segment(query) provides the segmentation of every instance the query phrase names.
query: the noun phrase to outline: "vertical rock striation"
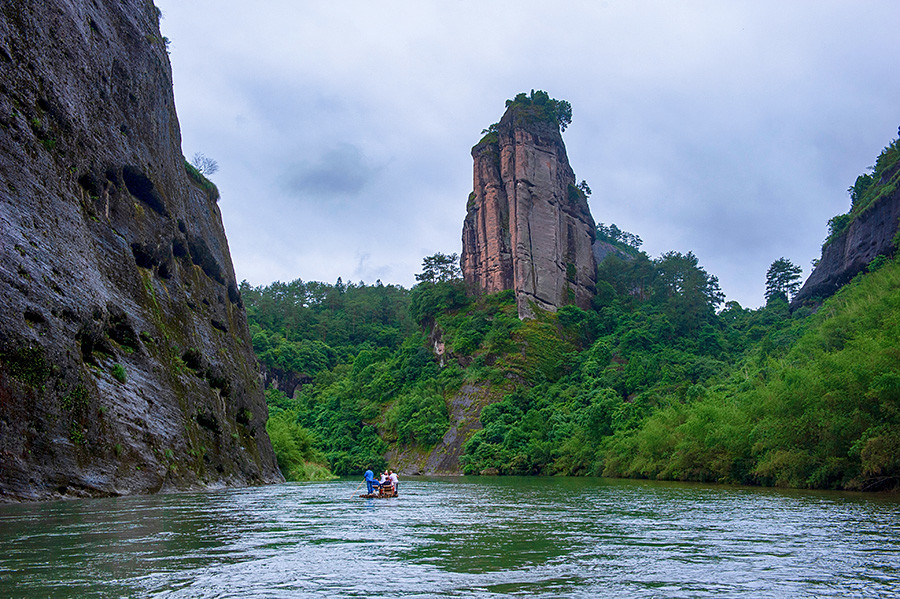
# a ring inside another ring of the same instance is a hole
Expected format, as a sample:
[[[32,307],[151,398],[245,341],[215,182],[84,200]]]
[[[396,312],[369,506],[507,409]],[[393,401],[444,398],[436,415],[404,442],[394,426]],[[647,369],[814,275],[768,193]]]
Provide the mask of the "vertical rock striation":
[[[491,293],[507,289],[515,290],[520,318],[531,317],[533,306],[552,311],[568,303],[587,308],[595,291],[596,267],[592,251],[595,229],[585,195],[577,188],[557,123],[540,117],[531,106],[512,103],[495,129],[473,148],[474,168],[474,192],[470,195],[463,227],[461,265],[466,283],[482,292]]]
[[[188,177],[183,160],[166,48],[158,26],[159,13],[150,0],[9,0],[0,6],[0,386],[0,500],[154,492],[165,489],[273,482],[281,479],[265,429],[267,411],[215,194]]]

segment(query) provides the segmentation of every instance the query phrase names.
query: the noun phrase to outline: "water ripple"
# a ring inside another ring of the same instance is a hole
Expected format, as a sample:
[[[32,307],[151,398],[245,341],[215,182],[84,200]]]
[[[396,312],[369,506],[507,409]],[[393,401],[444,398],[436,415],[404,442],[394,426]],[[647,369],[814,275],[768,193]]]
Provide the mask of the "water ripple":
[[[0,597],[133,597],[198,598],[354,597],[598,597],[884,597],[900,595],[900,499],[888,497],[593,479],[482,478],[404,480],[400,499],[366,501],[357,497],[357,481],[294,484],[206,493],[91,500],[0,507]]]

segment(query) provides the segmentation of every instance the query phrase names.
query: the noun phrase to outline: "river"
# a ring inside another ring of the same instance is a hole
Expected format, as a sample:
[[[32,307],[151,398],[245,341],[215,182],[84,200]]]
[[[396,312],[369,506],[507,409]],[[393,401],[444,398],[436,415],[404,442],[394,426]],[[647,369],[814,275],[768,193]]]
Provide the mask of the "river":
[[[463,477],[402,479],[399,499],[358,499],[357,480],[287,484],[247,489],[0,506],[0,597],[163,597],[167,598],[396,597],[719,597],[900,597],[900,497],[582,478]]]

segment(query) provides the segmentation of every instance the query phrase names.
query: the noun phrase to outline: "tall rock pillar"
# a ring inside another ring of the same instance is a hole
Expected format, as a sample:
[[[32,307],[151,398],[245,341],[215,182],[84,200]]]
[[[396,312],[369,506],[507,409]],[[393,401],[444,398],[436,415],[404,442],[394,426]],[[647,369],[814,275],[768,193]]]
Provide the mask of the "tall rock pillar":
[[[533,306],[552,311],[570,303],[587,309],[595,292],[596,266],[592,251],[595,227],[585,196],[577,187],[556,120],[544,118],[540,106],[512,101],[495,130],[487,134],[472,150],[474,161],[474,191],[470,195],[463,227],[461,265],[465,281],[478,292],[491,293],[507,289],[514,289],[520,318],[533,316]]]

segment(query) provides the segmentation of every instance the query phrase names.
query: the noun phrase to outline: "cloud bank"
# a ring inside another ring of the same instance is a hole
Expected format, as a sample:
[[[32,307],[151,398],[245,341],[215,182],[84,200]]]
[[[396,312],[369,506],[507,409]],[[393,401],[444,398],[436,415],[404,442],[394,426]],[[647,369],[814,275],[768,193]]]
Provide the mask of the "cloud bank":
[[[544,2],[366,2],[316,3],[159,0],[163,34],[170,38],[176,97],[186,156],[201,151],[217,160],[222,169],[213,177],[223,194],[220,202],[238,277],[256,284],[296,278],[414,284],[423,257],[438,251],[458,252],[467,196],[472,186],[470,150],[485,127],[501,117],[507,97],[540,88],[573,104],[573,123],[563,135],[576,176],[589,182],[594,219],[639,234],[653,257],[669,250],[693,251],[729,297],[748,307],[761,305],[767,266],[783,255],[806,269],[819,254],[829,218],[850,208],[846,190],[897,134],[899,85],[895,41],[900,6],[893,2],[692,2],[634,1],[555,4]]]

